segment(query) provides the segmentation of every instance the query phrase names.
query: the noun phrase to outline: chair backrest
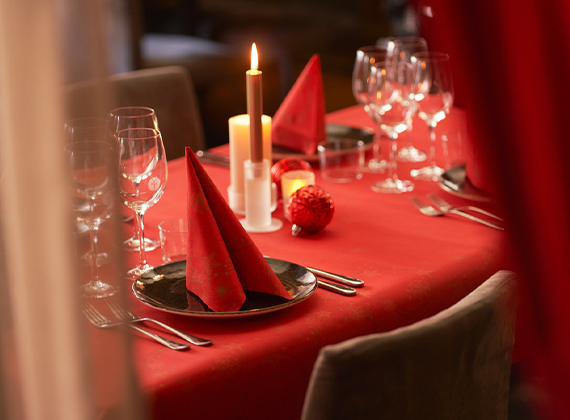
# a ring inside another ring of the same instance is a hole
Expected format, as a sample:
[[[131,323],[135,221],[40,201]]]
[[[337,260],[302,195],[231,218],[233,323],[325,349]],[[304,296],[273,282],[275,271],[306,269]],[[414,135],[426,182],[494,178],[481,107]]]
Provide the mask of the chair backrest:
[[[510,369],[514,335],[515,313],[517,303],[516,278],[512,272],[500,271],[455,305],[427,319],[390,332],[368,335],[325,347],[321,351],[315,364],[307,391],[302,420],[338,419],[461,420],[480,420],[507,419]]]
[[[112,75],[107,80],[112,105],[108,111],[118,107],[131,106],[146,106],[155,110],[166,151],[166,155],[169,160],[175,158],[185,156],[185,146],[190,146],[193,151],[205,148],[203,128],[193,82],[189,73],[184,67],[178,66],[165,67],[139,70]],[[96,115],[97,103],[85,99],[95,96],[101,84],[89,81],[70,85],[67,89],[68,118],[90,117]]]

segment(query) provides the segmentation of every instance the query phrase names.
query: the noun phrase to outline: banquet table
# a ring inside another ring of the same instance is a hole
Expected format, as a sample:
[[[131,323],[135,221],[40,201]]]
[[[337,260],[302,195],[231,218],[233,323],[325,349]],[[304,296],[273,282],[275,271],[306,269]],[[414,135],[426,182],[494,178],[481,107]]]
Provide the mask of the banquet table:
[[[317,184],[326,190],[334,200],[335,212],[331,223],[319,233],[292,236],[290,223],[283,216],[282,205],[272,215],[285,223],[282,229],[271,233],[250,233],[252,239],[264,255],[359,278],[366,284],[351,298],[318,288],[308,299],[283,310],[261,315],[234,319],[205,319],[159,311],[130,296],[131,310],[138,315],[156,318],[184,331],[214,340],[211,347],[193,347],[188,351],[173,351],[141,336],[134,340],[134,362],[142,393],[149,400],[152,419],[299,419],[309,378],[319,351],[323,346],[366,334],[392,330],[433,315],[455,303],[503,267],[504,232],[455,216],[426,217],[413,207],[408,197],[415,194],[427,203],[426,193],[435,192],[453,204],[473,204],[469,200],[442,190],[437,182],[415,181],[415,190],[410,193],[391,195],[372,192],[369,185],[387,175],[367,173],[358,181],[347,183],[334,183],[321,178],[318,165],[313,162]],[[158,238],[157,223],[168,218],[184,216],[187,204],[185,159],[176,159],[168,162],[169,178],[164,195],[156,205],[149,209],[145,218],[146,234]],[[361,107],[355,106],[327,114],[326,122],[359,128],[374,128],[373,123]],[[412,131],[401,135],[402,143],[412,139],[414,146],[429,151],[428,129],[422,121],[416,121]],[[229,182],[229,169],[205,163],[206,171],[226,199]],[[465,113],[456,107],[437,127],[438,136],[448,130],[465,128]],[[399,177],[409,179],[409,170],[426,164],[398,163]],[[161,250],[146,253],[150,264],[162,265]],[[227,155],[230,149],[225,144],[212,151]],[[130,252],[128,262],[134,266],[139,255]],[[493,202],[479,202],[480,207],[493,210]],[[451,164],[441,159],[442,149],[438,146],[438,163]],[[125,236],[132,234],[132,224],[125,228]],[[161,330],[155,330],[172,339],[178,339]]]

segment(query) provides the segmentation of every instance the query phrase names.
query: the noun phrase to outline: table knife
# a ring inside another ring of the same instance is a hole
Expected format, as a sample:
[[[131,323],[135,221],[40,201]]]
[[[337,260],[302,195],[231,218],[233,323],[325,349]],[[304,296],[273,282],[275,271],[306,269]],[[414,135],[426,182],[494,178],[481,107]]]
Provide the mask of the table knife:
[[[229,167],[230,163],[229,157],[221,155],[216,154],[208,151],[199,150],[195,153],[201,163],[205,163],[212,164],[225,167]]]
[[[339,284],[334,283],[320,279],[317,280],[318,287],[341,294],[347,296],[352,296],[356,295],[356,290],[350,287]]]
[[[323,277],[327,278],[334,281],[354,287],[361,287],[365,284],[362,280],[351,277],[346,276],[333,273],[318,269],[310,267],[305,268],[310,271],[314,274]]]

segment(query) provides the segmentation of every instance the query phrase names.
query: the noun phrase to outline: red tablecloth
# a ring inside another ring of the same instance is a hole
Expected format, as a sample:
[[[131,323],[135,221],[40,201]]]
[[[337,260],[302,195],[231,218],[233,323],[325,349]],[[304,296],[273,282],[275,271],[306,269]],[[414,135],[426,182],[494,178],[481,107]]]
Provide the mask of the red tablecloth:
[[[467,204],[465,200],[442,191],[437,183],[417,181],[414,192],[401,195],[385,195],[372,192],[369,185],[386,175],[365,174],[358,182],[340,184],[324,181],[316,169],[316,183],[332,194],[336,207],[332,223],[318,234],[293,237],[287,220],[282,229],[274,233],[252,234],[252,238],[265,255],[360,278],[366,282],[354,298],[319,289],[307,300],[285,310],[261,316],[232,320],[206,320],[160,312],[133,299],[133,312],[159,319],[181,329],[214,340],[213,347],[194,347],[188,352],[175,352],[144,338],[136,338],[134,359],[143,392],[151,401],[153,419],[299,419],[306,388],[313,364],[321,347],[360,335],[390,330],[432,315],[456,302],[502,267],[503,233],[458,217],[429,218],[419,213],[407,199],[412,193],[427,201],[426,192],[437,192],[453,204]],[[158,237],[157,225],[163,219],[184,215],[186,206],[185,160],[169,161],[169,177],[166,191],[160,202],[149,210],[145,219],[147,235]],[[356,106],[327,115],[328,122],[360,127],[373,126],[362,108]],[[205,165],[207,171],[225,196],[229,181],[229,169]],[[456,108],[437,128],[438,134],[450,129],[465,126],[465,114]],[[418,120],[411,134],[414,144],[427,151],[429,147],[427,128]],[[410,169],[424,164],[399,164],[400,178],[407,178]],[[162,264],[159,248],[147,254],[150,264]],[[223,155],[229,153],[226,145],[216,150]],[[282,206],[273,215],[283,220]],[[131,254],[128,261],[134,264],[139,255]]]

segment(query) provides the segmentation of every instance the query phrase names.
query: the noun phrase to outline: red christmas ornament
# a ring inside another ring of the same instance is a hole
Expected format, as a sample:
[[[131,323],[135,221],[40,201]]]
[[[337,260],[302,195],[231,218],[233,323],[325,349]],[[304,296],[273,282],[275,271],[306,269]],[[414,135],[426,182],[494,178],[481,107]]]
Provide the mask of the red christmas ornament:
[[[321,230],[331,222],[334,212],[334,203],[330,195],[319,186],[312,185],[302,187],[292,194],[287,204],[287,209],[293,224],[292,233],[295,237],[302,231],[309,233],[315,233]]]
[[[292,158],[284,158],[274,164],[271,169],[272,182],[276,184],[277,188],[277,193],[278,199],[282,198],[281,183],[281,178],[284,173],[293,170],[307,170],[312,172],[312,168],[310,164],[306,161],[300,159]]]

